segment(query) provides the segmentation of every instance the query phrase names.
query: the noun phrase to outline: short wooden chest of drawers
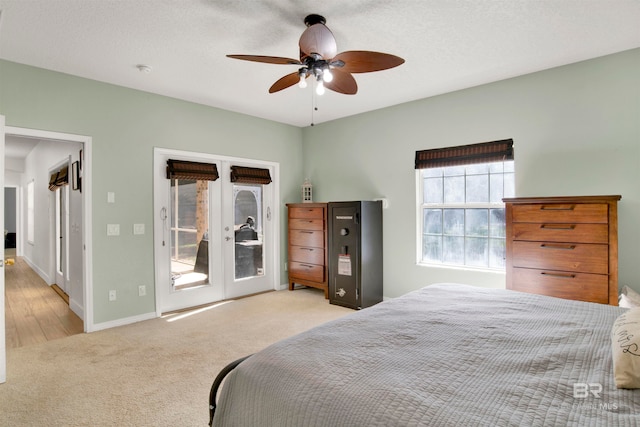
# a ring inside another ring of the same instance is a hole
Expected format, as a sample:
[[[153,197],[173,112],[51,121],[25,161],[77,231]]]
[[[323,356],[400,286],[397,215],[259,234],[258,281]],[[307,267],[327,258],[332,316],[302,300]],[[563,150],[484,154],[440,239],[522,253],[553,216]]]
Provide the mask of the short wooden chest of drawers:
[[[287,204],[288,210],[288,257],[289,289],[293,291],[295,283],[316,288],[323,289],[325,293],[325,298],[328,298],[327,245],[327,203],[300,203],[298,204]]]
[[[507,289],[577,300],[617,305],[618,301],[618,248],[617,225],[617,203],[621,196],[579,196],[581,197],[515,198],[505,199],[506,239],[506,285]]]

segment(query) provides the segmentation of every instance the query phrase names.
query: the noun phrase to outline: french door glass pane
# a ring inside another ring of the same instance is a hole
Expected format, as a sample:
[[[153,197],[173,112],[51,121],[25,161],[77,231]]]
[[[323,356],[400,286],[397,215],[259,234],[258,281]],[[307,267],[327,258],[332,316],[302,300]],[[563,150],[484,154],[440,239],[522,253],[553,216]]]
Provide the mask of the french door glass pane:
[[[264,252],[262,206],[263,202],[262,185],[234,184],[233,189],[234,203],[235,267],[235,279],[240,279],[259,276],[264,276]]]
[[[208,260],[209,204],[209,181],[178,179],[172,179],[171,184],[171,216],[170,220],[171,228],[171,263],[172,283],[175,289],[183,289],[208,283]]]

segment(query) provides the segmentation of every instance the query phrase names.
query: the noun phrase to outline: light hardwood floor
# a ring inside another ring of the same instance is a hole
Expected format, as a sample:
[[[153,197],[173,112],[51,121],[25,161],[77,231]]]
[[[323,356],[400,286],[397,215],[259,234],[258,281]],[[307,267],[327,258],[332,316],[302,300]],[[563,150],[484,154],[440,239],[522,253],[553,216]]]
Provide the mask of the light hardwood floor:
[[[12,348],[21,347],[42,342],[65,337],[83,332],[83,322],[69,307],[67,303],[50,287],[19,257],[6,257],[15,259],[15,265],[4,265],[5,275],[5,292],[6,348]]]

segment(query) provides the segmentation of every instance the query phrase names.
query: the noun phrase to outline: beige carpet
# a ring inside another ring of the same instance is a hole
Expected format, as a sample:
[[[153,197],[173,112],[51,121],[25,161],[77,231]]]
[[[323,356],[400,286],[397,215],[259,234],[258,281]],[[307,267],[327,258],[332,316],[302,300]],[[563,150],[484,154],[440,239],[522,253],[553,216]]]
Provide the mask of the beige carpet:
[[[216,305],[208,309],[174,315],[90,334],[83,334],[31,346],[7,350],[7,383],[0,385],[0,426],[206,426],[208,422],[208,396],[214,377],[229,362],[260,350],[274,342],[354,311],[329,304],[321,291],[314,289],[301,289],[293,292],[287,291],[272,292]]]

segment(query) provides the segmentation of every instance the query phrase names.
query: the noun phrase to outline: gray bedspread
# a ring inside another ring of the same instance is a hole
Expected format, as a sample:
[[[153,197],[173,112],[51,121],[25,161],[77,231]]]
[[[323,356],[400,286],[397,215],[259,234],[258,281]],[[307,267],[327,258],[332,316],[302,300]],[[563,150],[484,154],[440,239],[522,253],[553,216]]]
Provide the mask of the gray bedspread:
[[[480,288],[456,284],[437,284],[351,314],[275,344],[244,361],[226,378],[214,420],[215,426],[460,426],[541,426],[640,425],[640,390],[616,390],[613,378],[610,333],[614,319],[625,310],[611,306],[558,299],[504,290]]]

